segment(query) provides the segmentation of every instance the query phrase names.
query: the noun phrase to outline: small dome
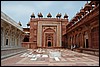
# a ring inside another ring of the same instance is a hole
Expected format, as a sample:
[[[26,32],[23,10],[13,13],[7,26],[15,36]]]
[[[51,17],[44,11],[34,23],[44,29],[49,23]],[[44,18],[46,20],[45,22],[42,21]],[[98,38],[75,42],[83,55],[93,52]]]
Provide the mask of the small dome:
[[[78,19],[75,15],[72,19],[72,21],[77,21]]]
[[[78,16],[81,16],[81,13],[79,12],[78,11],[76,15]]]
[[[99,3],[99,1],[92,1],[88,4],[97,6]]]
[[[32,12],[31,18],[34,17],[35,18],[34,12],[33,14]]]
[[[87,0],[87,4],[86,2],[84,9],[87,10],[92,8],[91,5],[90,6]]]
[[[38,13],[38,17],[43,17],[42,13],[40,13],[42,12]]]
[[[46,16],[48,17],[52,17],[52,15],[50,13]]]
[[[82,6],[82,9],[80,11],[81,14],[84,14],[85,12],[85,11]]]
[[[59,13],[55,16],[60,18],[61,16],[61,12],[59,15]]]
[[[65,12],[64,18],[68,18],[68,16]]]
[[[74,24],[76,22],[72,19],[71,18],[70,23]]]
[[[83,16],[80,15],[83,15],[79,12],[77,12],[76,17],[78,17],[79,19]]]

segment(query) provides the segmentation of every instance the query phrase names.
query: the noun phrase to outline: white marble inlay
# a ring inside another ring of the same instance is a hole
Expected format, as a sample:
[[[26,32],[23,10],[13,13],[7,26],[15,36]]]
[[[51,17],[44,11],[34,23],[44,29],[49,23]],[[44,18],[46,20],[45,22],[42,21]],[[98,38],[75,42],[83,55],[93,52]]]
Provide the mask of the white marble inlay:
[[[36,55],[32,55],[32,57],[36,57]]]
[[[32,52],[28,53],[31,54],[32,54]]]
[[[28,55],[28,57],[33,57],[33,55]]]
[[[61,52],[57,52],[59,51],[55,52],[50,52],[49,54],[50,58],[59,57],[61,57]]]
[[[48,57],[48,55],[42,55],[42,57]]]
[[[37,57],[33,57],[29,60],[37,60]]]
[[[19,57],[24,57],[28,56],[27,52],[26,54],[25,52],[24,54]]]
[[[55,57],[53,58],[57,61],[59,61],[61,60],[57,57]]]
[[[41,55],[39,54],[37,54],[36,57],[41,57]]]

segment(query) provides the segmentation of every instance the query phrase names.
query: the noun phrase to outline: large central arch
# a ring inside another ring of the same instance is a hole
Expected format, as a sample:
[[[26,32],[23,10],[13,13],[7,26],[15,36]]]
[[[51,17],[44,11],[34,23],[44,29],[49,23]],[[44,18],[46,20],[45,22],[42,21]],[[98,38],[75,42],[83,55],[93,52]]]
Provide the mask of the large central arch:
[[[48,29],[43,30],[42,39],[42,47],[47,47],[45,48],[52,47],[50,48],[55,47],[56,47],[56,41],[57,43],[56,38],[56,31],[55,33],[54,29],[50,28],[46,28]]]
[[[53,22],[51,23],[51,21],[40,21],[38,22],[38,28],[37,28],[37,47],[40,47],[41,48],[41,47],[46,47],[46,44],[44,44],[45,42],[44,41],[48,42],[45,39],[47,38],[43,36],[46,35],[46,33],[51,33],[52,36],[52,33],[54,33],[55,32],[55,40],[54,41],[55,41],[55,45],[53,45],[52,47],[56,47],[57,48],[57,47],[61,47],[62,43],[61,43],[62,36],[61,36],[62,34],[61,34],[61,23],[60,22]],[[48,34],[47,35],[48,35]],[[54,34],[53,34],[54,35]],[[44,38],[43,37],[44,37]],[[44,38],[45,38],[45,39]],[[54,38],[53,39],[54,39]],[[55,41],[56,40],[56,41]],[[44,42],[44,43],[43,42]]]

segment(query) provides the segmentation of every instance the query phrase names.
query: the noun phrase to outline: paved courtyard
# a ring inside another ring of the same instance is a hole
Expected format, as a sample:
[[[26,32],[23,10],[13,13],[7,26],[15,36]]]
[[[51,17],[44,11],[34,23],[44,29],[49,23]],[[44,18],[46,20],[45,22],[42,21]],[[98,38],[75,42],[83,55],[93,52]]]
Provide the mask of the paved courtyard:
[[[1,66],[99,66],[99,57],[97,56],[95,56],[87,54],[75,52],[67,49],[33,49],[35,50],[31,49],[28,49],[27,52],[26,52],[19,54],[16,55],[8,58],[4,59],[1,60]]]

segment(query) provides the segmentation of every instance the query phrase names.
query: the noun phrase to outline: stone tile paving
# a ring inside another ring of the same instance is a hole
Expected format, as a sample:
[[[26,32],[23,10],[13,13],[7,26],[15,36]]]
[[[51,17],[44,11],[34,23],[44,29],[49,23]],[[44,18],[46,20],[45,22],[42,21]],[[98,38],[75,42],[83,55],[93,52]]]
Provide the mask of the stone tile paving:
[[[25,57],[20,57],[24,54],[26,53],[24,53],[20,54],[14,56],[4,59],[1,60],[1,66],[99,66],[99,57],[97,56],[95,56],[87,54],[80,53],[76,52],[66,49],[37,49],[31,50],[33,49],[28,49],[28,52],[27,50]],[[54,58],[50,58],[50,54],[48,53],[53,52],[55,51],[57,51],[61,52],[61,57],[58,57],[60,61],[56,61]],[[29,60],[33,58],[38,58],[35,60]],[[44,58],[43,56],[44,54]]]

